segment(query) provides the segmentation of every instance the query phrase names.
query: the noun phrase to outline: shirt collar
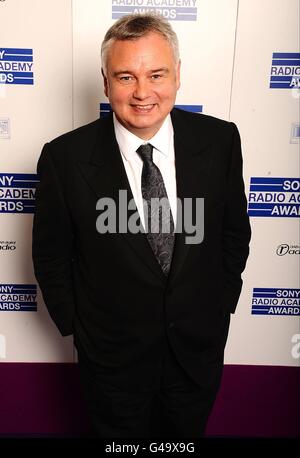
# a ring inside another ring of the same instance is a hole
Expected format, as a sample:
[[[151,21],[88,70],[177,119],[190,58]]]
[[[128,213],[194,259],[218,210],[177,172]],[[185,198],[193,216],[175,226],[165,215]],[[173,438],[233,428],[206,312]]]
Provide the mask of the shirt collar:
[[[129,161],[137,158],[135,157],[139,157],[136,153],[136,151],[142,144],[149,143],[165,157],[169,159],[172,151],[172,145],[174,132],[170,114],[168,114],[159,130],[152,138],[147,141],[144,141],[129,131],[119,122],[114,113],[113,114],[113,120],[116,138],[122,155]]]

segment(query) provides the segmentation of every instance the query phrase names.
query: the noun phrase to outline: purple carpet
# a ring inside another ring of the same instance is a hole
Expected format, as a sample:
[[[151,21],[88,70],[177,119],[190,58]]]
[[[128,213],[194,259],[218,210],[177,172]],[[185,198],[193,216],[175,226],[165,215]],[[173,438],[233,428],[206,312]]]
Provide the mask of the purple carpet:
[[[28,435],[41,436],[87,436],[90,428],[79,383],[77,366],[73,364],[35,363],[0,363],[0,436]],[[225,365],[221,388],[206,430],[208,436],[245,437],[300,437],[300,367],[291,367]]]

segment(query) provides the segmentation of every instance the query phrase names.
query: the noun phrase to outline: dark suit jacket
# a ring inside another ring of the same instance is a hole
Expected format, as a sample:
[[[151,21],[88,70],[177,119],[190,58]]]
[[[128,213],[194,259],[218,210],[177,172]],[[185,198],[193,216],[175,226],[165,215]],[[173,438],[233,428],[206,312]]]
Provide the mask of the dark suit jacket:
[[[209,367],[221,362],[224,343],[224,331],[229,314],[235,311],[242,285],[241,275],[247,259],[250,233],[242,175],[242,160],[238,130],[234,124],[205,115],[194,114],[175,109],[171,113],[174,131],[177,190],[177,197],[205,197],[204,241],[197,245],[186,245],[183,234],[176,234],[174,253],[169,279],[164,277],[144,234],[99,234],[96,230],[96,202],[101,197],[113,197],[117,202],[119,189],[127,189],[129,200],[132,195],[114,133],[112,116],[91,123],[64,135],[45,145],[38,163],[39,185],[37,189],[33,234],[33,257],[36,277],[40,285],[47,308],[62,335],[74,334],[76,346],[79,352],[99,373],[123,386],[149,386],[154,383],[161,361],[162,351],[167,337],[181,364],[197,382],[201,383]]]

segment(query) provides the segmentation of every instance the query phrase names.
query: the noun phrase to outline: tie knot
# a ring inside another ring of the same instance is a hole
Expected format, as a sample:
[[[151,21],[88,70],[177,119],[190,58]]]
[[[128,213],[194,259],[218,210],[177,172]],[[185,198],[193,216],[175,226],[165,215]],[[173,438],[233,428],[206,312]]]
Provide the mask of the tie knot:
[[[137,152],[143,161],[152,161],[153,146],[151,144],[147,143],[148,144],[144,144],[139,147],[136,152]]]

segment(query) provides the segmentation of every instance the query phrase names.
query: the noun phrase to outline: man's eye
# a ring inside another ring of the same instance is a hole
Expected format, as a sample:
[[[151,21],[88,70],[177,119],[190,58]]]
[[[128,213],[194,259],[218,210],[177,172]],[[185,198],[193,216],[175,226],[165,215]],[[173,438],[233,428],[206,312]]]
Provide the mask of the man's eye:
[[[153,76],[152,74],[152,79],[155,79],[156,80],[161,78],[163,76],[160,74],[154,74]]]
[[[124,76],[120,77],[120,80],[123,81],[128,82],[126,81],[131,81],[132,79],[132,77],[130,76]]]

